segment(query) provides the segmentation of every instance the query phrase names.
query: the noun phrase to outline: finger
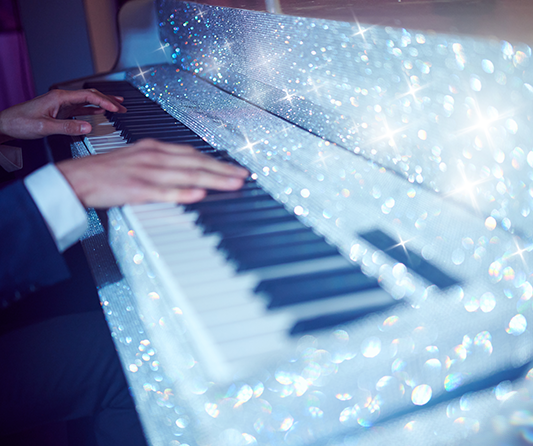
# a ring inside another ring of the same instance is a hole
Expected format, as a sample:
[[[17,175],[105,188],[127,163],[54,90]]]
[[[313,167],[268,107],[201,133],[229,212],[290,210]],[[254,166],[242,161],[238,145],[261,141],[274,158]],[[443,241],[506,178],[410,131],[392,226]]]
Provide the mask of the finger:
[[[74,109],[70,111],[69,115],[72,117],[77,116],[92,115],[96,115],[105,113],[106,110],[97,107],[91,106],[83,106]]]
[[[90,104],[96,105],[106,110],[110,111],[123,113],[127,111],[125,107],[121,104],[124,100],[121,96],[119,101],[116,96],[110,95],[106,95],[94,89],[89,89],[88,92],[95,96],[92,96],[88,99],[94,99],[94,102],[87,102]],[[109,102],[115,109],[111,109],[107,108]]]
[[[190,146],[165,143],[153,140],[142,140],[136,144],[140,148],[144,148],[151,149],[150,153],[146,158],[147,164],[158,165],[165,165],[171,167],[201,168],[208,171],[222,175],[235,176],[241,178],[245,178],[249,176],[249,172],[244,168],[233,164],[218,161],[215,159],[199,152]]]
[[[139,198],[139,203],[156,202],[168,202],[184,204],[193,203],[202,200],[206,195],[205,189],[180,187],[181,188],[174,188],[154,186],[147,186],[143,189],[143,193]]]
[[[61,102],[63,107],[67,106],[92,105],[96,106],[111,112],[119,112],[123,113],[126,112],[126,108],[112,96],[107,96],[94,89],[87,90],[67,91],[62,92]]]
[[[222,162],[204,154],[200,153],[195,150],[193,153],[184,155],[174,156],[165,156],[166,160],[160,159],[156,156],[152,156],[149,160],[155,163],[159,163],[168,167],[174,167],[184,169],[201,170],[218,175],[233,177],[244,179],[249,176],[249,172],[245,169],[239,166],[225,162]]]
[[[43,135],[51,135],[56,134],[76,136],[83,135],[89,133],[92,129],[91,125],[88,122],[80,120],[63,120],[55,119],[51,118],[44,121],[41,131]]]
[[[222,175],[200,169],[183,169],[150,167],[143,168],[142,173],[145,180],[157,185],[170,187],[191,188],[211,189],[222,190],[236,190],[243,186],[244,179],[230,176]]]

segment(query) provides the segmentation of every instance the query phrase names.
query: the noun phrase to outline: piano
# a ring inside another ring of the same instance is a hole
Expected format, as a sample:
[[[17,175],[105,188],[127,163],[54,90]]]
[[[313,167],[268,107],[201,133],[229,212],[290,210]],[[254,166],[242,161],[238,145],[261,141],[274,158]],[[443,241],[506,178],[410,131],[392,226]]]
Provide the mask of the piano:
[[[96,212],[89,210],[91,227],[82,242],[92,266],[104,310],[136,402],[148,441],[154,445],[316,445],[501,443],[529,438],[533,341],[528,324],[531,314],[533,162],[531,50],[527,43],[360,23],[356,16],[345,21],[283,15],[168,0],[143,3],[160,39],[154,49],[165,60],[126,68],[110,76],[89,80],[85,86],[124,96],[128,114],[93,117],[93,133],[71,143],[75,157],[120,149],[146,136],[190,145],[217,158],[247,166],[252,175],[240,192],[210,192],[204,201],[185,206],[154,203],[109,210],[104,225]]]

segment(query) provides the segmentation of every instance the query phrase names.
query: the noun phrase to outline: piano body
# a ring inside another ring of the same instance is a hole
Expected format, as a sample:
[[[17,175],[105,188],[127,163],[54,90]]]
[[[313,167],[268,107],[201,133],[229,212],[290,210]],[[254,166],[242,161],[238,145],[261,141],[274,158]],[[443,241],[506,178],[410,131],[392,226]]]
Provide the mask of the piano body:
[[[107,232],[94,211],[89,212],[92,227],[82,242],[93,268],[103,307],[151,445],[313,445],[502,443],[526,441],[531,423],[531,308],[533,172],[533,74],[528,44],[359,23],[356,16],[337,21],[163,0],[139,4],[154,21],[160,39],[148,56],[162,58],[90,82],[92,86],[127,96],[128,115],[112,118],[119,130],[106,122],[95,122],[93,134],[72,143],[75,157],[118,149],[136,139],[156,133],[162,139],[187,143],[216,156],[233,159],[250,170],[253,179],[237,194],[210,193],[204,203],[189,207],[153,204],[109,210]],[[153,45],[148,38],[137,44]]]

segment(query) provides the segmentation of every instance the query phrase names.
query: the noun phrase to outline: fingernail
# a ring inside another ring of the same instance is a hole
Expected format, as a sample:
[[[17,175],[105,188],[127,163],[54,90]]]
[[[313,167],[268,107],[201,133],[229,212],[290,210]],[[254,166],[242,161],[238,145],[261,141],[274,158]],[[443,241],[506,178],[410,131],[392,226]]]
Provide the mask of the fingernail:
[[[80,131],[85,134],[90,132],[91,128],[89,124],[85,123],[80,126]]]

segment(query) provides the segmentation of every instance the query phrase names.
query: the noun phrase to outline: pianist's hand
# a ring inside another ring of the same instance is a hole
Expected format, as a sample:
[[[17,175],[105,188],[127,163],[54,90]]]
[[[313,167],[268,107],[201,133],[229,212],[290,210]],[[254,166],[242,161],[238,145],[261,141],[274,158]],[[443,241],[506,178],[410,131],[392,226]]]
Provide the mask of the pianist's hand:
[[[197,151],[189,146],[169,144],[153,140],[142,140],[130,147],[104,154],[60,162],[56,165],[70,184],[84,206],[88,207],[103,208],[128,204],[162,201],[166,202],[189,203],[201,200],[205,195],[205,189],[235,190],[240,188],[249,173],[243,168],[220,162]]]
[[[91,125],[85,121],[65,119],[77,115],[102,113],[106,110],[114,112],[123,112],[127,111],[121,104],[123,97],[107,96],[95,90],[79,90],[75,91],[53,90],[45,94],[29,101],[12,107],[0,112],[0,143],[13,139],[35,139],[54,134],[77,135],[85,134],[91,131]]]

